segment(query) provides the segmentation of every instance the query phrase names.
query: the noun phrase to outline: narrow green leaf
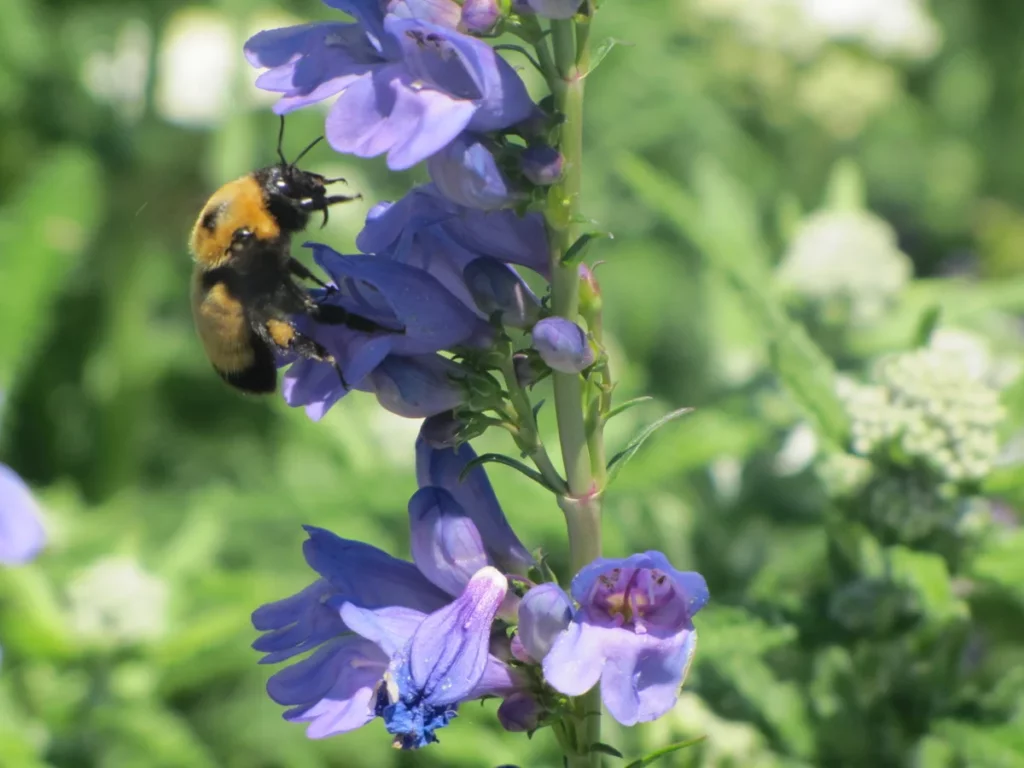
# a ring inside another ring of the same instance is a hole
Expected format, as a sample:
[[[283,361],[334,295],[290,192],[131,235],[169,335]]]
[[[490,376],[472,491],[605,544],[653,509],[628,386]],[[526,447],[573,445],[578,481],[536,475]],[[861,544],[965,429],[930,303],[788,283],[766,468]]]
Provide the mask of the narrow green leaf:
[[[610,37],[604,40],[592,49],[589,67],[587,75],[591,73],[600,65],[611,50],[617,46],[631,47],[635,44],[631,42]]]
[[[645,768],[661,758],[678,751],[684,749],[691,747],[705,740],[707,736],[703,735],[692,739],[672,744],[654,751],[645,756],[634,761],[628,764],[625,768]]]
[[[596,752],[609,755],[621,759],[625,757],[618,749],[608,744],[599,742],[592,744],[589,748],[588,752]]]
[[[521,462],[505,455],[494,453],[483,454],[468,462],[460,474],[458,481],[462,482],[473,468],[489,463],[496,463],[515,469],[528,478],[536,482],[549,491],[558,492],[550,486],[540,473]]]
[[[580,235],[574,243],[569,248],[561,259],[561,263],[566,266],[571,266],[579,263],[585,254],[586,250],[592,241],[596,239],[614,239],[614,235],[609,232],[592,231]]]
[[[645,428],[632,439],[623,450],[614,455],[608,463],[608,480],[610,483],[626,464],[632,458],[647,439],[663,426],[693,411],[693,407],[687,407],[670,412]]]
[[[652,396],[641,396],[627,401],[612,407],[604,417],[605,422],[618,415],[634,407],[646,402],[654,400]]]
[[[942,309],[941,305],[933,304],[926,309],[922,314],[918,323],[915,334],[914,343],[914,347],[926,347],[930,342],[933,334],[940,322],[942,315]]]
[[[837,161],[832,170],[827,185],[826,196],[827,206],[832,209],[839,210],[856,210],[864,208],[866,201],[865,185],[861,171],[853,160],[847,158]]]

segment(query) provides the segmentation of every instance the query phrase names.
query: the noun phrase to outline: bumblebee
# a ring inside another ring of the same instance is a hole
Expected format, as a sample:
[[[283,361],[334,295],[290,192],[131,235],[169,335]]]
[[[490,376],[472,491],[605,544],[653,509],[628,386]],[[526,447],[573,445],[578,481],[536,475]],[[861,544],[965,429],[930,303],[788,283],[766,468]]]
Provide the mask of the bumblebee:
[[[359,196],[327,195],[327,186],[345,179],[332,179],[297,168],[296,164],[320,139],[307,146],[292,163],[287,162],[282,151],[284,124],[282,119],[278,140],[279,162],[225,184],[208,199],[193,228],[189,245],[195,263],[191,283],[191,306],[196,328],[206,353],[215,370],[227,383],[246,393],[270,393],[276,389],[277,377],[275,351],[290,352],[304,358],[333,363],[344,386],[342,370],[324,347],[297,329],[292,317],[306,315],[319,322],[345,325],[361,331],[393,331],[336,306],[319,304],[295,279],[309,280],[328,290],[333,290],[290,254],[290,236],[305,229],[312,213],[323,212],[323,225],[327,224],[329,206],[353,200]]]

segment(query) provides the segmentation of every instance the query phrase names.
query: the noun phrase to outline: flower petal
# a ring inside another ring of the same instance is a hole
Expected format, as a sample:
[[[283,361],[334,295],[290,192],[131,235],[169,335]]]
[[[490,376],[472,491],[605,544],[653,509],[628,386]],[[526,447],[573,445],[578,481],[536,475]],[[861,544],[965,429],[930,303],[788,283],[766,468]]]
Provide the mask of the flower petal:
[[[395,606],[374,609],[364,608],[352,603],[346,602],[340,606],[341,616],[352,631],[372,642],[391,658],[401,653],[425,618],[425,614],[414,609]]]
[[[595,356],[585,331],[575,323],[562,317],[553,316],[540,321],[532,328],[533,346],[547,365],[554,370],[564,373],[579,373],[594,363]]]
[[[13,470],[0,463],[0,564],[11,565],[23,564],[33,559],[44,546],[46,537],[40,519],[40,510],[27,485]]]
[[[573,605],[568,595],[556,583],[544,583],[531,588],[522,599],[518,613],[518,636],[523,647],[533,660],[540,662],[546,657],[559,635],[568,628],[572,619]]]
[[[427,169],[435,185],[446,197],[460,205],[482,210],[494,210],[503,208],[513,203],[516,197],[498,166],[494,156],[481,139],[471,134],[462,133],[446,146],[427,160]]]
[[[598,683],[605,663],[605,639],[600,631],[604,628],[591,626],[574,620],[563,633],[558,636],[542,662],[544,677],[548,684],[560,692],[568,696],[579,696],[585,693]]]
[[[275,673],[267,682],[267,692],[272,700],[284,706],[311,705],[328,695],[332,691],[339,693],[339,682],[347,683],[346,687],[355,689],[369,684],[372,688],[380,680],[387,666],[387,657],[375,644],[361,637],[349,635],[324,644],[312,655]]]
[[[453,596],[460,594],[475,573],[488,564],[488,558],[476,526],[451,494],[442,488],[426,487],[416,492],[409,501],[410,535],[413,560],[422,573],[434,584]]]
[[[392,355],[383,360],[370,376],[370,385],[382,406],[393,413],[409,418],[423,418],[450,410],[462,404],[466,397],[466,387],[458,381],[466,377],[467,371],[458,363],[435,354],[407,357]]]
[[[253,625],[265,633],[251,645],[256,650],[267,654],[260,660],[260,664],[273,664],[307,651],[344,632],[345,627],[336,609],[324,604],[325,599],[335,592],[332,586],[324,580],[320,579],[293,596],[263,606],[255,611],[252,616]]]
[[[304,526],[310,538],[303,544],[303,551],[309,565],[331,584],[342,599],[363,607],[402,606],[427,611],[432,610],[448,602],[448,596],[429,582],[412,563],[401,560],[365,543],[344,539],[326,530],[310,526]]]
[[[455,601],[427,616],[412,637],[401,671],[395,675],[404,699],[409,686],[422,694],[425,700],[435,706],[457,703],[473,691],[487,667],[491,626],[507,590],[507,580],[497,569],[488,566],[478,571]]]
[[[433,486],[446,489],[475,524],[487,550],[497,565],[507,573],[524,573],[535,561],[513,531],[499,504],[483,467],[477,465],[467,473],[465,479],[459,480],[465,468],[477,455],[467,442],[456,448],[435,449],[420,434],[416,442],[417,481],[420,487]]]

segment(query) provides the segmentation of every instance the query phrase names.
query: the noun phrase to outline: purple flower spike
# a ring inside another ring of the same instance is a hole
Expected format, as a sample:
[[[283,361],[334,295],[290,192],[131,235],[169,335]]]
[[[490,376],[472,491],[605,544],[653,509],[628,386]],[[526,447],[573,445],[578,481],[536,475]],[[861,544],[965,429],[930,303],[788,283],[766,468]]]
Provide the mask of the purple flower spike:
[[[428,159],[427,167],[434,184],[449,200],[466,207],[488,211],[507,207],[516,199],[490,150],[478,137],[464,133],[457,137],[446,147]]]
[[[599,559],[582,569],[573,580],[572,595],[579,607],[570,625],[558,637],[543,662],[544,677],[551,686],[565,695],[580,696],[600,681],[602,701],[616,720],[627,726],[664,716],[674,705],[696,648],[696,633],[691,618],[707,603],[709,596],[705,579],[696,573],[675,571],[663,554],[651,551],[621,559]]]
[[[389,168],[404,170],[436,153],[466,128],[479,131],[501,130],[526,118],[534,109],[525,87],[513,69],[488,45],[449,28],[459,20],[459,6],[442,0],[400,0],[383,4],[353,0],[333,0],[328,3],[357,17],[359,24],[324,23],[260,32],[244,45],[250,63],[270,68],[257,79],[258,87],[283,94],[274,109],[279,115],[338,94],[325,123],[328,142],[338,151],[368,158],[387,153]]]
[[[573,322],[561,317],[549,317],[537,323],[532,330],[533,346],[547,365],[554,370],[569,374],[579,373],[594,363],[595,357],[585,331]]]
[[[0,464],[0,565],[18,565],[26,563],[34,558],[45,544],[45,533],[41,524],[39,508],[27,486],[15,472],[5,465]]]
[[[569,19],[576,15],[581,5],[581,0],[526,0],[527,4],[534,13],[541,16],[552,19]]]
[[[460,593],[475,573],[488,564],[488,557],[476,526],[451,494],[442,488],[428,486],[420,489],[410,498],[409,507],[412,557],[418,568],[432,583],[453,596]]]
[[[463,275],[467,287],[475,302],[478,309],[489,317],[496,315],[502,324],[518,328],[528,328],[538,321],[541,309],[540,301],[526,284],[512,268],[493,258],[482,257],[470,262],[464,270]]]
[[[570,624],[573,614],[573,605],[568,595],[556,583],[544,583],[531,588],[522,599],[519,609],[518,637],[523,648],[532,660],[539,663],[546,657],[556,639]]]
[[[411,357],[390,356],[384,359],[369,377],[370,386],[384,408],[398,415],[409,418],[423,418],[450,410],[461,404],[465,398],[465,386],[458,383],[466,377],[466,372],[459,364],[435,354]]]
[[[416,442],[416,460],[418,484],[422,488],[431,486],[446,489],[474,523],[493,562],[505,572],[523,574],[534,564],[534,560],[513,531],[499,504],[483,467],[475,466],[461,482],[460,477],[468,463],[476,458],[476,454],[467,442],[456,448],[436,449],[429,444],[421,432]]]

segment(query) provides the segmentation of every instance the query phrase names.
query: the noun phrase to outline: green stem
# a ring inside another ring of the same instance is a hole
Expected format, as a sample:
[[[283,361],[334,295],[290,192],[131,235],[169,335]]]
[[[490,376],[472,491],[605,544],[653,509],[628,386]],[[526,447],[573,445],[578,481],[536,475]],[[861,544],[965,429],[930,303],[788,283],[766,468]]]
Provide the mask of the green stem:
[[[573,21],[552,20],[551,31],[556,71],[549,74],[556,106],[563,119],[560,132],[559,149],[563,157],[563,178],[550,190],[546,214],[550,251],[552,309],[554,313],[573,322],[579,322],[579,276],[576,266],[563,266],[562,259],[575,240],[575,226],[579,218],[580,194],[582,186],[584,76],[590,59],[586,48],[587,34],[577,37]],[[556,416],[569,494],[558,499],[567,523],[571,564],[573,574],[601,555],[601,496],[593,476],[590,438],[593,430],[588,428],[581,375],[553,372],[553,384]],[[576,701],[574,752],[565,755],[570,768],[600,768],[602,754],[589,748],[600,741],[600,691],[596,688]]]
[[[518,434],[515,438],[518,445],[534,463],[551,487],[563,492],[567,489],[565,481],[558,472],[540,438],[539,430],[529,398],[520,385],[516,376],[512,358],[510,353],[502,362],[501,369],[510,401],[515,410],[519,427]]]

